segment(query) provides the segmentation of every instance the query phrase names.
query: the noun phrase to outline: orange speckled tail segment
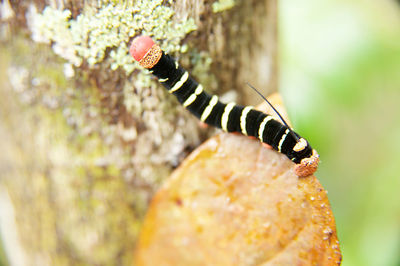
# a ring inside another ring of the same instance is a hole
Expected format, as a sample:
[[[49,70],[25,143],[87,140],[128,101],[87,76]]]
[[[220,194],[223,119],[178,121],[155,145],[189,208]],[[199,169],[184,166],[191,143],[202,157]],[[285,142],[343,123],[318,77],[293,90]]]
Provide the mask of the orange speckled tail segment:
[[[152,74],[156,76],[161,84],[172,94],[176,96],[179,102],[204,123],[220,128],[226,132],[237,132],[244,135],[256,137],[262,142],[270,145],[274,149],[284,154],[292,161],[296,164],[294,171],[298,176],[303,177],[313,174],[317,169],[319,161],[319,155],[312,148],[307,141],[296,133],[286,125],[275,119],[270,115],[259,111],[249,106],[241,106],[232,102],[227,104],[220,102],[217,95],[211,95],[205,92],[201,84],[197,83],[173,58],[163,52],[159,46],[149,37],[145,36],[140,36],[134,39],[130,48],[130,52],[134,59],[139,62],[141,66],[150,70]]]

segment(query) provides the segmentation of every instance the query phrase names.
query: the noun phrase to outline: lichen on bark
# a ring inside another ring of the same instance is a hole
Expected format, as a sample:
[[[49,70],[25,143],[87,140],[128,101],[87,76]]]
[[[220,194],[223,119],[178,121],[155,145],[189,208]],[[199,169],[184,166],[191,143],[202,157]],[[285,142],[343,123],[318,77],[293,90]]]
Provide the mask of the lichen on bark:
[[[1,161],[8,164],[0,180],[8,189],[17,213],[16,221],[21,235],[21,243],[29,258],[35,258],[31,263],[37,265],[73,263],[106,265],[110,262],[119,262],[124,265],[131,261],[133,247],[143,215],[152,192],[169,172],[185,147],[199,141],[198,135],[189,135],[190,130],[196,127],[195,121],[187,122],[189,115],[180,118],[180,123],[190,126],[175,131],[173,121],[176,107],[163,99],[165,95],[146,74],[138,71],[127,52],[127,45],[132,36],[142,33],[147,33],[158,38],[169,35],[171,39],[164,42],[164,48],[171,52],[183,50],[180,44],[182,38],[195,27],[192,20],[174,22],[171,18],[173,11],[170,7],[160,5],[162,1],[138,1],[136,6],[109,3],[101,8],[85,5],[81,14],[73,19],[72,12],[47,6],[41,12],[31,5],[26,19],[34,42],[26,40],[24,28],[13,28],[13,19],[1,26],[11,28],[10,34],[2,39],[2,52],[10,84],[1,87],[3,100],[1,116],[5,130],[2,142],[9,140],[10,144]],[[159,31],[151,31],[157,25]]]

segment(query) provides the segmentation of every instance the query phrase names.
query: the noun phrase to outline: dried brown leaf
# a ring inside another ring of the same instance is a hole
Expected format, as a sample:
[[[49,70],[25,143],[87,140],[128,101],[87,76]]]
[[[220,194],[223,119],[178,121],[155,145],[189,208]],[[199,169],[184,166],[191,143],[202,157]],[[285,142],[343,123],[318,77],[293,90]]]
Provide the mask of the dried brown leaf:
[[[212,138],[195,150],[173,174],[164,186],[155,196],[146,217],[136,251],[136,265],[335,265],[340,264],[341,258],[334,219],[325,191],[314,175],[301,179],[293,173],[293,163],[280,153],[263,147],[258,141],[242,136],[231,134],[221,134]]]

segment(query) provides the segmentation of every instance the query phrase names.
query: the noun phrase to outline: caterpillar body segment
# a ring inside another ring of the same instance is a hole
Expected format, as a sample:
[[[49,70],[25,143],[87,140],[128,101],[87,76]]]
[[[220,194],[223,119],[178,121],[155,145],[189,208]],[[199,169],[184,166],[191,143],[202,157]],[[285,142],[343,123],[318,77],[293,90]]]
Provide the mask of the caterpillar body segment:
[[[166,54],[148,36],[140,36],[133,41],[130,50],[131,55],[145,68],[149,69],[151,73],[157,77],[159,81],[170,93],[175,95],[180,103],[203,122],[222,129],[227,132],[238,132],[244,135],[257,137],[260,141],[268,144],[278,151],[284,154],[296,164],[294,168],[295,172],[298,176],[304,177],[313,174],[317,169],[319,161],[319,156],[315,150],[313,150],[307,141],[292,130],[286,125],[275,119],[270,115],[256,110],[249,106],[243,106],[232,103],[225,104],[218,100],[218,96],[209,94],[205,92],[201,84],[194,80],[187,71],[180,66],[173,58]]]

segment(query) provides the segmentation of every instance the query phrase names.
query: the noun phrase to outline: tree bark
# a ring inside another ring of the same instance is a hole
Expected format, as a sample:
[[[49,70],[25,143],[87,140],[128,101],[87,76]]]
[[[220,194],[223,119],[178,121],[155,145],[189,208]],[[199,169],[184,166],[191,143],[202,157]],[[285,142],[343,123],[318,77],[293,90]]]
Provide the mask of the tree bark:
[[[150,199],[161,183],[186,155],[212,132],[198,127],[198,122],[144,72],[137,67],[127,68],[133,62],[121,63],[126,57],[118,55],[118,48],[108,44],[114,41],[113,35],[106,35],[108,29],[120,29],[115,39],[121,38],[122,26],[107,23],[130,8],[130,4],[111,1],[37,1],[6,1],[2,2],[1,14],[0,129],[0,201],[11,201],[13,211],[0,210],[0,216],[15,222],[16,239],[12,240],[13,227],[2,228],[4,244],[10,262],[25,265],[129,265],[133,262],[133,251],[139,230]],[[227,92],[234,92],[233,98],[241,104],[257,104],[260,100],[244,83],[249,82],[267,95],[277,89],[277,4],[275,0],[235,1],[232,8],[223,1],[216,2],[191,0],[177,1],[170,6],[164,2],[154,8],[153,13],[161,6],[166,8],[162,12],[174,12],[171,18],[164,21],[169,31],[158,33],[167,40],[172,35],[176,44],[170,51],[211,91],[221,95]],[[88,27],[100,23],[88,33],[86,46],[66,46],[73,38],[57,37],[61,30],[76,38],[71,21],[76,22],[86,16]],[[142,24],[139,18],[135,23],[135,33],[123,36],[118,46],[128,45],[134,34],[157,32],[158,26],[148,28],[149,22]],[[86,55],[84,51],[92,51],[91,40],[98,46],[104,42],[109,45],[95,55]],[[192,18],[197,29],[179,32],[180,26],[190,28],[185,22]],[[33,26],[34,18],[45,18],[43,27]],[[144,19],[148,16],[143,8],[132,13]],[[48,39],[42,44],[34,31],[39,31]],[[57,11],[69,10],[70,16],[63,14]],[[97,39],[93,36],[107,36],[107,40]],[[100,33],[93,34],[96,29],[101,29]],[[44,28],[54,30],[45,33]]]

